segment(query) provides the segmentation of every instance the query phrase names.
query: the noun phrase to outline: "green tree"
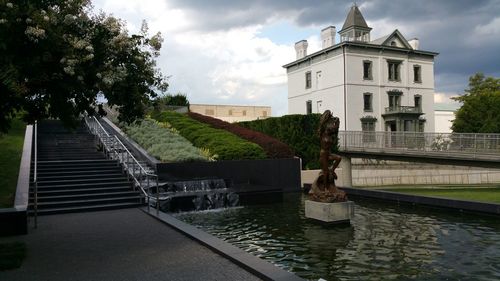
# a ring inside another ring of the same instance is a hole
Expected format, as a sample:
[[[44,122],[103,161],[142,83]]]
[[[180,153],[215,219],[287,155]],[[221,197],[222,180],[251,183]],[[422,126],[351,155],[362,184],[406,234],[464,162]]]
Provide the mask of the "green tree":
[[[189,101],[186,94],[180,93],[174,94],[176,95],[169,94],[158,96],[153,102],[155,106],[189,106]]]
[[[452,125],[452,131],[459,133],[500,133],[500,78],[486,77],[481,73],[477,73],[469,78],[469,88],[465,90],[464,94],[453,99],[462,103],[461,108],[457,110],[455,118]]]
[[[156,66],[155,60],[159,54],[162,42],[161,33],[150,37],[145,22],[139,35],[129,35],[123,21],[103,13],[93,14],[90,0],[53,0],[33,1],[23,0],[12,2],[0,0],[0,80],[0,131],[8,130],[11,120],[18,111],[25,112],[25,119],[29,122],[48,117],[60,118],[67,126],[75,125],[79,115],[85,111],[92,113],[95,107],[97,94],[101,94],[107,99],[109,104],[118,106],[120,113],[119,120],[129,122],[144,114],[144,110],[150,99],[155,97],[157,93],[166,91],[168,84]]]

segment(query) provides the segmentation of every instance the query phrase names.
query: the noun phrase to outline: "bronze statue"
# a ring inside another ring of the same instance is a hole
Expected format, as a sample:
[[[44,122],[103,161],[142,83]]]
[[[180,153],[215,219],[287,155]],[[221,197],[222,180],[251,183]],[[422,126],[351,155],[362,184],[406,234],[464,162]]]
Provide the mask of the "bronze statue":
[[[313,201],[324,202],[342,202],[347,201],[346,194],[335,186],[335,180],[337,177],[335,170],[338,166],[341,160],[341,156],[331,153],[333,146],[337,144],[339,127],[340,123],[339,118],[333,116],[330,110],[326,110],[321,116],[318,131],[321,146],[319,159],[321,167],[321,172],[313,183],[309,193]],[[332,160],[333,162],[331,168],[329,165]]]

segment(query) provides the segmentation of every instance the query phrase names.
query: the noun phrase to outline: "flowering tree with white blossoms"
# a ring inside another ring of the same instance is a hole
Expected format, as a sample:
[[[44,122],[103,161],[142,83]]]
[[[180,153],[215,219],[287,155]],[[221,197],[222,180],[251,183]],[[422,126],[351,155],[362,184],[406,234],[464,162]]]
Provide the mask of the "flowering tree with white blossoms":
[[[163,41],[160,33],[149,37],[146,23],[143,24],[140,34],[130,36],[123,21],[103,13],[94,14],[89,0],[42,0],[34,1],[22,0],[18,1],[0,0],[0,80],[0,131],[8,130],[11,119],[19,112],[24,112],[26,120],[30,122],[48,117],[60,118],[67,126],[74,126],[83,111],[92,112],[98,95],[102,94],[110,105],[118,105],[120,112],[119,120],[129,122],[143,116],[144,110],[150,99],[156,97],[158,92],[165,92],[168,86],[166,79],[157,68],[155,60],[158,56]]]

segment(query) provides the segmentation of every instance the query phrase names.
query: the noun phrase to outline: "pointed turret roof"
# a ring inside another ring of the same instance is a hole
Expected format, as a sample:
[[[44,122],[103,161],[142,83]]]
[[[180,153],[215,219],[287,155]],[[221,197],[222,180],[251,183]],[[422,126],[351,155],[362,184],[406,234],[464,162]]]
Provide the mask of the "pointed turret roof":
[[[371,29],[367,24],[357,5],[353,5],[350,10],[345,21],[341,31],[340,32],[350,27],[359,27],[369,29]]]

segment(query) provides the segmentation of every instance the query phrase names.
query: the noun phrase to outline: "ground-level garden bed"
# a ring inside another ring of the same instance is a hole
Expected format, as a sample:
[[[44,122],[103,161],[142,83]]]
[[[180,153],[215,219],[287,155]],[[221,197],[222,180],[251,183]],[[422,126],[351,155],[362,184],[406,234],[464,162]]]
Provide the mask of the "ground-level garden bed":
[[[484,202],[500,204],[500,187],[488,187],[480,186],[474,187],[452,186],[444,186],[442,187],[429,188],[417,187],[411,187],[383,188],[384,191],[388,191],[421,196],[437,197],[461,200]]]

